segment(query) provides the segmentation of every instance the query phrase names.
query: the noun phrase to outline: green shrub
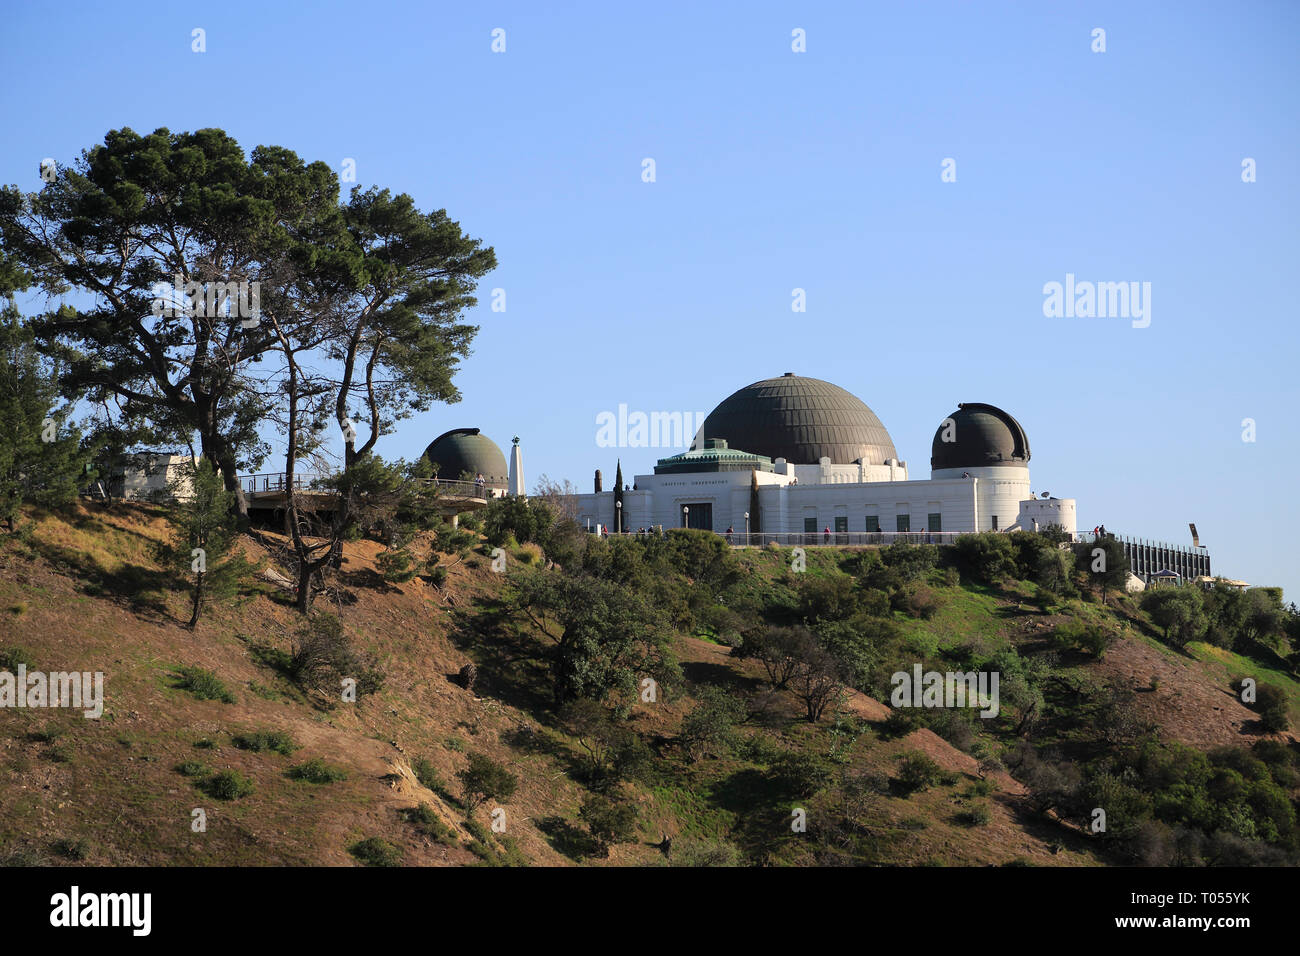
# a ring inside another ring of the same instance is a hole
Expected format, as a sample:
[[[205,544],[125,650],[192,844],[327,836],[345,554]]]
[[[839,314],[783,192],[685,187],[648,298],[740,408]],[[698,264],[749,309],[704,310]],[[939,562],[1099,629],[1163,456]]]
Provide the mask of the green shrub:
[[[746,718],[746,707],[744,701],[722,689],[714,686],[707,686],[699,693],[699,702],[683,721],[681,733],[688,757],[692,759],[700,755],[718,755],[728,748],[736,726]]]
[[[948,780],[949,776],[933,759],[921,752],[913,751],[903,755],[896,779],[900,788],[906,793],[918,792]]]
[[[1014,546],[1009,536],[998,532],[983,532],[983,533],[959,535],[955,542],[954,553],[959,567],[972,577],[986,583],[994,583],[1017,572]]]
[[[590,834],[603,856],[608,856],[612,844],[631,842],[635,837],[637,815],[635,806],[629,802],[612,800],[600,794],[593,794],[585,798],[580,809],[580,817],[587,825]]]
[[[745,865],[745,859],[741,849],[723,840],[683,839],[673,842],[670,860],[672,866],[697,868],[702,867],[737,867]]]
[[[957,815],[958,822],[965,826],[971,827],[984,826],[989,824],[992,818],[991,811],[988,805],[982,802],[974,804]]]
[[[1277,685],[1261,683],[1257,687],[1255,709],[1259,713],[1262,726],[1268,732],[1278,733],[1286,731],[1289,726],[1289,700],[1285,690]]]
[[[0,649],[0,671],[16,672],[17,668],[21,665],[30,670],[36,669],[36,661],[27,650],[20,646],[13,646]]]
[[[178,680],[175,686],[187,691],[200,700],[217,700],[229,704],[235,702],[235,697],[222,681],[212,672],[196,666],[182,666],[177,668]]]
[[[188,777],[200,777],[205,776],[211,773],[211,768],[207,765],[199,761],[189,760],[181,763],[176,766],[176,771],[182,775]]]
[[[292,754],[298,747],[290,735],[282,731],[259,730],[255,732],[240,734],[233,737],[232,741],[236,747],[253,752],[259,753],[268,751],[279,753],[286,756]]]
[[[920,727],[922,723],[915,708],[893,708],[882,724],[882,733],[889,738],[897,738],[905,736]]]
[[[829,764],[821,756],[799,751],[788,752],[778,759],[768,772],[769,777],[781,791],[799,797],[810,797],[829,786],[834,778],[834,772]]]
[[[56,840],[52,845],[54,852],[67,859],[77,861],[84,861],[89,854],[89,844],[83,839],[72,840],[64,838]]]
[[[216,774],[208,780],[204,789],[214,798],[224,800],[235,800],[250,795],[254,789],[252,782],[237,770],[227,769]]]
[[[368,866],[383,867],[396,867],[402,865],[402,854],[398,847],[379,837],[372,837],[359,841],[348,848],[350,853],[359,861]]]
[[[425,758],[421,757],[413,761],[411,765],[413,773],[419,783],[430,790],[441,795],[445,793],[446,788],[445,784],[432,763]]]
[[[317,757],[300,764],[290,767],[286,774],[292,779],[299,780],[315,784],[327,784],[341,781],[347,779],[347,773],[341,769],[327,763],[321,758]]]
[[[449,845],[454,844],[454,834],[451,828],[447,826],[432,807],[426,803],[422,803],[405,811],[407,820],[413,824],[422,832],[438,841]]]

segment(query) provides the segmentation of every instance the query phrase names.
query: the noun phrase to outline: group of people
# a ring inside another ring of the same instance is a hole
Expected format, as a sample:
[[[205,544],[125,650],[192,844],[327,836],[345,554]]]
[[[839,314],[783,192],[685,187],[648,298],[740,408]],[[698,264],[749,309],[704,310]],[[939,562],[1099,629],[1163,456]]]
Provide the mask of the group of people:
[[[1107,537],[1107,533],[1104,524],[1094,527],[1093,531],[1094,539],[1099,540]]]

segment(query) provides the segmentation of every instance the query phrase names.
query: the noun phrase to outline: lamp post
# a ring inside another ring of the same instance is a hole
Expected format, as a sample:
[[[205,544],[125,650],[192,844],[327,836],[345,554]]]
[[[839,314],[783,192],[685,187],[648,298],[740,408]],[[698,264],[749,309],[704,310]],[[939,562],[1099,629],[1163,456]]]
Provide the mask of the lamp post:
[[[616,533],[621,534],[622,529],[621,522],[621,511],[624,504],[620,501],[616,501]]]
[[[683,516],[683,528],[688,528],[689,526],[688,520],[689,508],[684,506],[682,510]]]
[[[749,521],[750,515],[748,511],[744,512],[745,525],[746,545],[750,543],[748,539],[749,537]]]

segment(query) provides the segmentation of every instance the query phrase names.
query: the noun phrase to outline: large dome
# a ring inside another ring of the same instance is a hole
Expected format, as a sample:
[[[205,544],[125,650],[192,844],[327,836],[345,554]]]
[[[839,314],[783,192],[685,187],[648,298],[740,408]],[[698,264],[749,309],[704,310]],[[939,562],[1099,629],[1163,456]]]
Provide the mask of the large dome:
[[[467,474],[471,480],[481,473],[489,487],[505,488],[508,481],[508,469],[503,452],[492,440],[481,434],[479,428],[460,428],[451,430],[436,438],[423,453],[430,461],[439,465],[438,478],[456,480]]]
[[[773,459],[784,458],[793,464],[816,464],[824,456],[836,464],[848,464],[862,459],[868,464],[879,465],[898,456],[887,430],[868,406],[843,388],[822,380],[788,374],[754,383],[735,392],[715,408],[704,422],[702,438],[726,439],[729,447]]]
[[[982,403],[964,403],[939,426],[932,443],[931,470],[995,466],[1027,467],[1030,451],[1027,435],[1018,421],[1000,408]]]

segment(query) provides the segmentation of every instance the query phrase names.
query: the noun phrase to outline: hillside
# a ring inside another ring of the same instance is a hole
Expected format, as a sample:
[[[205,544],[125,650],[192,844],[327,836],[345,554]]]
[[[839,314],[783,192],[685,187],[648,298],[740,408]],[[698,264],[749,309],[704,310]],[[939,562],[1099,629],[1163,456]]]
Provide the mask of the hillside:
[[[171,528],[158,508],[123,504],[29,513],[26,530],[0,539],[0,666],[104,672],[106,703],[99,721],[66,710],[0,709],[0,855],[10,863],[255,865],[399,862],[405,865],[528,864],[662,865],[711,863],[945,865],[1100,865],[1130,861],[1129,848],[1096,837],[1040,772],[1057,758],[1085,763],[1159,741],[1206,751],[1227,746],[1252,763],[1231,772],[1252,783],[1266,762],[1295,810],[1295,737],[1261,732],[1257,712],[1241,704],[1229,682],[1257,665],[1208,644],[1173,650],[1133,603],[1048,600],[1029,582],[985,584],[938,566],[891,591],[868,588],[880,565],[860,552],[809,549],[805,575],[791,575],[789,549],[732,551],[736,579],[716,586],[683,576],[684,604],[670,644],[682,678],[652,701],[638,699],[607,748],[638,752],[637,766],[610,785],[593,785],[589,750],[604,731],[585,732],[550,699],[543,640],[507,603],[510,574],[493,573],[483,544],[462,560],[448,558],[441,588],[425,574],[400,583],[385,580],[375,565],[382,546],[365,540],[349,543],[336,584],[316,605],[337,614],[358,650],[378,660],[384,684],[355,704],[329,704],[296,684],[284,667],[304,623],[288,595],[265,574],[188,631],[185,595],[153,554]],[[791,620],[816,605],[819,625],[832,620],[835,601],[868,602],[878,592],[905,606],[845,612],[842,621],[882,627],[859,685],[814,723],[791,693],[771,691],[763,663],[735,648],[755,607]],[[913,661],[931,667],[1003,661],[1003,718],[963,730],[947,718],[891,712],[882,676]],[[485,755],[518,777],[518,789],[504,801],[504,832],[489,829],[491,801],[467,818],[460,773],[472,753]],[[595,789],[632,808],[631,832],[602,853],[580,808]],[[1048,639],[1070,619],[1101,622],[1119,635],[1102,656],[1061,648]],[[683,731],[687,715],[726,708],[744,704],[719,732]],[[1275,846],[1287,847],[1286,807],[1260,810],[1253,790],[1231,805],[1278,820]],[[212,795],[213,778],[237,770],[252,790],[232,800]],[[270,568],[275,534],[241,539],[246,556]],[[317,757],[343,778],[316,784],[291,773]],[[541,566],[540,549],[507,545],[514,568]],[[1263,678],[1286,687],[1294,724],[1300,703],[1293,677],[1274,671]],[[1013,685],[1020,666],[1037,702],[1021,704]],[[807,813],[807,833],[791,830],[792,809]],[[479,674],[470,690],[457,677],[471,661]],[[206,810],[206,833],[190,828],[195,807]],[[205,688],[228,691],[228,701],[201,698]],[[208,672],[182,686],[191,667]]]

